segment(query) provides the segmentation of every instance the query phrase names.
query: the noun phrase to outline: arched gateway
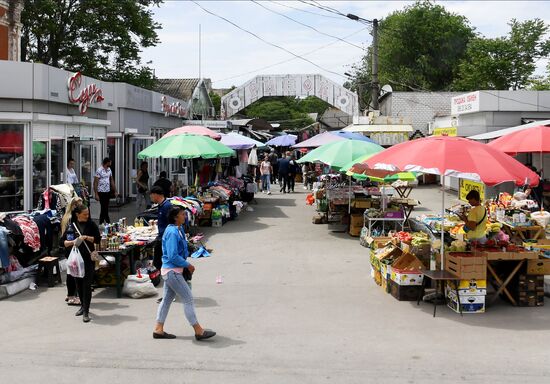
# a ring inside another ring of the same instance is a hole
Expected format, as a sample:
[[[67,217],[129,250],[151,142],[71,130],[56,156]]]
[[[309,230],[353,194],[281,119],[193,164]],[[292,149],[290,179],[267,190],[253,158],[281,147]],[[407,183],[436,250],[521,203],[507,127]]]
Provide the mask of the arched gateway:
[[[227,119],[246,107],[263,97],[274,96],[287,96],[300,97],[315,96],[325,101],[349,115],[354,116],[359,116],[359,107],[357,94],[330,80],[319,74],[298,74],[296,75],[275,75],[257,76],[229,93],[223,96],[221,100],[221,114],[223,119]]]

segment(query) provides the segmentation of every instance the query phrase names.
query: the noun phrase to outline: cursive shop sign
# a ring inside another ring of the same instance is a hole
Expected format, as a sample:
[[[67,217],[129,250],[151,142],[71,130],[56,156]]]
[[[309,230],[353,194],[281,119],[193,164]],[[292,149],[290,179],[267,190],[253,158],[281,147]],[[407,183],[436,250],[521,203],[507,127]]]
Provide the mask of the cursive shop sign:
[[[186,108],[179,103],[181,102],[177,102],[169,103],[166,96],[162,96],[161,101],[161,108],[162,112],[164,112],[166,117],[171,115],[179,117],[186,117],[187,112]]]
[[[95,84],[91,84],[81,89],[83,75],[79,71],[69,78],[68,83],[69,97],[69,101],[74,104],[78,104],[78,107],[81,115],[85,114],[90,104],[95,103],[100,103],[105,99],[102,95],[102,89]]]

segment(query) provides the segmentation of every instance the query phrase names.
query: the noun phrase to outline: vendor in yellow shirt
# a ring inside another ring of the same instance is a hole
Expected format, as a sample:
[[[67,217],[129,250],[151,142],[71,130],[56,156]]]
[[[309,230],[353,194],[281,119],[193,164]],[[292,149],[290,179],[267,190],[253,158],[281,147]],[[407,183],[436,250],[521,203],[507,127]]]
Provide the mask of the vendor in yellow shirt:
[[[486,232],[487,212],[485,207],[481,205],[479,191],[473,190],[467,194],[466,198],[472,207],[467,216],[461,214],[460,218],[465,222],[464,230],[469,241],[477,241],[482,243],[486,243]]]

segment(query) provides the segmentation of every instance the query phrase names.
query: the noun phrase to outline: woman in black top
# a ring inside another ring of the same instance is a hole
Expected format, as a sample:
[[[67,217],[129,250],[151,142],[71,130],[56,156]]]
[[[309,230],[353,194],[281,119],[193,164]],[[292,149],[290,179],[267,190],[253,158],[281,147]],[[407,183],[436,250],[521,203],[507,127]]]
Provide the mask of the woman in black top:
[[[77,246],[83,258],[85,266],[85,276],[82,278],[75,278],[79,296],[82,305],[75,315],[79,316],[83,315],[83,322],[90,322],[89,311],[92,292],[92,284],[94,275],[95,265],[90,253],[95,251],[95,244],[99,243],[101,237],[97,225],[90,219],[88,206],[82,205],[78,205],[73,208],[71,222],[63,235],[63,245],[70,250],[73,246]]]
[[[136,179],[137,194],[136,199],[137,208],[138,212],[142,212],[146,208],[150,208],[150,203],[148,193],[148,183],[149,179],[148,168],[148,162],[142,162],[138,171]]]

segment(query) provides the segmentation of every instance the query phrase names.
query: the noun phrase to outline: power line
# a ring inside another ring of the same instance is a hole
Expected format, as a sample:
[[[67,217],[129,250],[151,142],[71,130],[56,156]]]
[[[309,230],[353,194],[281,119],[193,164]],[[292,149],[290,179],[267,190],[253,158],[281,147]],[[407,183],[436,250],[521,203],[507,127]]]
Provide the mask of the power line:
[[[240,77],[261,71],[267,69],[298,59],[295,57],[293,57],[261,68],[243,73],[233,76],[214,81],[211,83],[215,83]],[[301,56],[305,56],[313,53],[330,46],[338,43],[338,41],[335,41],[319,47],[310,51],[301,54]],[[361,32],[365,31],[368,28],[363,28],[351,34],[343,37],[348,38]]]
[[[334,8],[321,4],[315,0],[311,0],[311,3],[304,0],[299,0],[303,3],[308,5],[325,11],[334,14],[362,23],[368,25],[372,25],[372,20],[368,20],[352,14],[345,14],[338,10]]]
[[[252,2],[268,11],[279,15],[298,24],[306,27],[325,36],[327,36],[336,39],[349,45],[360,49],[364,51],[366,49],[365,48],[336,36],[323,32],[314,27],[307,24],[301,22],[288,16],[276,11],[264,6],[257,1],[256,0],[252,0]]]
[[[323,17],[334,19],[341,19],[340,17],[322,14],[321,13],[311,12],[306,10],[291,6],[286,4],[280,3],[276,1],[271,0],[270,2],[278,5],[281,6],[299,11],[310,14]]]
[[[326,72],[334,74],[340,77],[347,78],[341,74],[327,69],[319,65],[308,59],[296,54],[293,52],[285,48],[273,43],[266,40],[256,34],[255,33],[241,27],[235,23],[230,20],[211,11],[205,8],[196,1],[191,0],[194,4],[201,8],[204,11],[232,25],[238,29],[247,33],[251,35],[261,41],[267,44],[277,48],[286,52],[290,54],[295,57],[307,62],[320,69]]]

